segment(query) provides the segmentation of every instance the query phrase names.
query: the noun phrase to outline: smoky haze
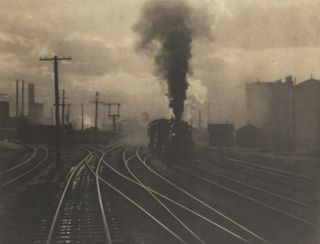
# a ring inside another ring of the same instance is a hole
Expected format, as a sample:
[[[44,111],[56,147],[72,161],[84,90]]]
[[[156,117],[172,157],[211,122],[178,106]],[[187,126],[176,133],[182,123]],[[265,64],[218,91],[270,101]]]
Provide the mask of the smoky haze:
[[[181,1],[153,1],[145,4],[142,10],[141,17],[137,24],[133,28],[140,38],[137,45],[138,50],[148,50],[154,57],[154,62],[156,66],[156,75],[167,81],[167,96],[169,100],[169,106],[172,110],[175,119],[181,119],[184,109],[184,105],[187,95],[188,84],[187,75],[191,73],[190,60],[192,56],[192,41],[195,36],[209,33],[209,29],[204,18],[197,18],[196,10],[185,2]]]

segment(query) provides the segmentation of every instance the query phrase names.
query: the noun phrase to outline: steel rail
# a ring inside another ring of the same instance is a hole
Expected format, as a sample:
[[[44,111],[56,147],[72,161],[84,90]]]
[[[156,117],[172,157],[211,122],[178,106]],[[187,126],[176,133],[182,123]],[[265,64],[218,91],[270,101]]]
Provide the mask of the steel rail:
[[[246,165],[249,167],[256,169],[256,170],[265,171],[269,172],[271,174],[278,175],[284,177],[291,178],[297,180],[303,180],[313,182],[316,180],[315,178],[300,174],[292,173],[287,171],[275,169],[269,167],[258,165],[254,163],[247,161],[241,160],[220,155],[216,153],[213,153],[213,155],[224,160],[237,164],[243,167]]]
[[[55,230],[57,222],[65,197],[70,185],[73,178],[75,174],[87,160],[91,160],[92,158],[93,153],[91,152],[83,159],[77,165],[70,174],[64,188],[63,192],[61,196],[58,204],[52,221],[50,227],[48,235],[46,240],[46,244],[50,244],[52,241],[53,234]]]
[[[195,238],[202,244],[205,244],[205,242],[185,224],[182,220],[167,207],[158,197],[156,197],[154,193],[147,188],[148,187],[144,184],[142,182],[131,170],[129,166],[129,162],[134,158],[137,156],[135,154],[128,158],[126,158],[126,154],[128,150],[128,147],[123,153],[123,161],[125,164],[125,166],[128,171],[135,179],[150,195],[175,219],[181,224],[183,228],[184,228]]]
[[[23,177],[29,174],[39,167],[41,165],[47,160],[49,153],[48,154],[48,149],[45,147],[43,147],[41,146],[42,149],[45,150],[45,154],[46,153],[43,159],[41,160],[34,166],[30,169],[17,176],[6,182],[0,185],[0,189],[6,187],[6,186],[11,184],[19,180]]]
[[[144,213],[158,224],[163,228],[170,234],[177,239],[180,243],[187,244],[182,238],[168,227],[155,217],[149,212],[131,198],[121,191],[119,189],[109,182],[105,181],[103,178],[96,174],[96,173],[86,162],[86,164],[89,169],[91,173],[97,176],[99,180],[114,191],[116,192]],[[104,159],[101,160],[104,161]]]
[[[224,190],[232,193],[236,195],[256,203],[267,208],[279,213],[290,218],[294,219],[307,225],[314,226],[314,225],[312,222],[305,220],[290,213],[284,211],[275,207],[258,200],[246,195],[236,191],[228,187],[222,185],[204,177],[184,169],[180,167],[176,166],[179,170],[187,173],[206,182],[216,186]]]
[[[224,218],[238,227],[244,231],[248,233],[258,239],[264,243],[269,243],[269,242],[252,231],[233,220],[229,217],[224,214],[220,211],[214,208],[207,203],[201,200],[186,190],[179,186],[174,183],[165,177],[161,175],[147,165],[146,161],[149,157],[142,159],[140,155],[139,156],[140,158],[142,163],[148,170],[156,175],[172,186],[198,202],[212,211]]]
[[[99,207],[102,215],[102,219],[104,227],[104,231],[106,239],[108,240],[108,244],[112,244],[112,240],[110,231],[104,208],[103,204],[101,191],[100,188],[99,174],[99,170],[102,170],[101,166],[101,162],[105,154],[106,153],[100,150],[98,151],[100,151],[102,155],[100,158],[96,167],[96,170],[94,174],[96,182],[97,192],[98,199],[99,203]],[[107,152],[109,152],[118,147],[116,145],[115,147],[111,147],[111,149],[108,149]],[[86,164],[89,168],[88,162],[86,162]]]
[[[38,147],[33,147],[33,151],[30,157],[29,157],[22,162],[4,171],[0,172],[0,176],[4,175],[22,166],[27,163],[34,158],[38,150]]]
[[[149,187],[146,187],[155,194],[172,203],[177,206],[178,206],[187,211],[195,215],[212,225],[224,231],[247,244],[250,244],[253,243],[245,239],[237,234],[222,226],[193,210],[178,202],[177,202],[155,190]],[[144,187],[140,185],[135,181],[127,176],[123,174],[114,168],[108,163],[104,160],[101,162],[107,167],[120,176],[130,182],[140,187]],[[102,179],[101,179],[102,181],[104,180]]]
[[[251,184],[246,183],[242,181],[234,179],[230,177],[226,176],[222,174],[217,173],[210,171],[210,172],[201,167],[197,165],[191,165],[194,167],[202,171],[204,171],[212,175],[216,175],[217,176],[234,182],[245,186],[253,189],[281,199],[287,201],[301,206],[307,208],[315,209],[316,208],[312,205],[298,201],[296,200],[271,191],[263,189],[263,188],[255,186]],[[177,166],[175,166],[175,168],[180,168],[181,170],[181,167]]]

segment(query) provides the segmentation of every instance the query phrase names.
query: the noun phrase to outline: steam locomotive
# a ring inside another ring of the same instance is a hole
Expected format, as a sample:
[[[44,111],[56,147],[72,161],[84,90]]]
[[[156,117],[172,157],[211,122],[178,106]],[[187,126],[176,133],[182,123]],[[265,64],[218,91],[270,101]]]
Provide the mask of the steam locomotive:
[[[169,119],[158,119],[149,123],[148,130],[149,142],[149,146],[153,153],[167,160],[172,162],[175,160],[185,160],[190,156],[193,151],[194,144],[192,138],[192,127],[186,122],[181,120]]]

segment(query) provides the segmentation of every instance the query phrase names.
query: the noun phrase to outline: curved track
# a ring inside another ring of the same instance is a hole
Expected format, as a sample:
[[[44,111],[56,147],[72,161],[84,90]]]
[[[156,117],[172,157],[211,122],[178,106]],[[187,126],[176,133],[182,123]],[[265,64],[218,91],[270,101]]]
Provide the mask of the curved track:
[[[212,185],[216,186],[224,190],[232,193],[240,197],[260,205],[266,208],[281,214],[289,218],[290,218],[307,225],[312,226],[315,224],[310,220],[308,220],[302,217],[300,217],[284,209],[281,209],[278,207],[257,199],[255,196],[251,196],[247,194],[243,194],[239,189],[239,184],[252,188],[261,193],[268,194],[272,196],[274,201],[275,197],[280,199],[284,201],[292,203],[296,205],[294,209],[298,208],[305,212],[310,209],[311,210],[309,214],[311,219],[312,216],[315,216],[311,213],[315,214],[315,210],[313,206],[305,204],[301,202],[293,200],[280,195],[271,194],[270,192],[267,192],[259,188],[255,188],[251,185],[249,186],[242,182],[228,179],[228,183],[224,184],[223,185],[216,180],[208,178],[203,175],[187,169],[185,169],[177,165],[175,168],[189,175],[197,178]],[[296,210],[295,212],[300,213]],[[225,186],[229,185],[230,187]]]
[[[181,202],[172,199],[165,194],[155,190],[143,183],[141,178],[140,180],[137,175],[133,173],[132,169],[130,169],[129,162],[135,158],[143,161],[140,156],[138,150],[132,155],[128,157],[126,155],[128,148],[123,152],[123,158],[124,162],[127,172],[122,173],[105,160],[103,162],[107,167],[127,181],[137,185],[147,191],[162,209],[163,209],[172,216],[172,215],[176,215],[175,212],[184,211],[184,216],[187,213],[192,216],[192,219],[197,218],[209,225],[217,229],[225,235],[231,236],[234,240],[232,241],[239,240],[235,243],[252,243],[252,240],[255,239],[255,243],[267,243],[267,241],[257,235],[253,233],[249,233],[250,237],[248,237],[248,231],[243,227],[239,225],[237,227],[239,232],[239,226],[243,229],[241,234],[234,232],[228,228],[217,223],[212,218],[208,218],[203,214],[202,214],[196,209],[192,209],[185,204]],[[182,219],[181,219],[176,216],[173,218],[181,225],[190,233],[190,228],[186,226]],[[200,236],[196,234],[192,231],[191,235],[199,243],[206,243]],[[246,233],[245,237],[241,236],[242,235],[244,230]],[[109,186],[112,185],[108,182],[104,181],[104,182],[109,184]],[[202,200],[196,199],[200,201]]]
[[[33,154],[27,159],[20,163],[12,167],[1,173],[1,179],[2,183],[0,185],[0,189],[4,188],[17,182],[21,180],[27,176],[31,174],[41,166],[47,159],[49,155],[48,149],[44,146],[38,146],[40,147],[35,147],[34,150]]]
[[[212,158],[216,158],[215,163],[218,166],[224,169],[229,169],[233,170],[237,169],[238,173],[244,171],[252,176],[256,176],[261,177],[274,181],[274,183],[286,185],[289,187],[293,187],[296,189],[300,189],[303,191],[309,191],[314,188],[315,183],[315,179],[309,176],[287,171],[272,168],[247,161],[233,158],[221,155],[217,153],[213,153],[205,152],[198,151],[200,158],[205,161],[211,160]]]
[[[105,214],[101,207],[101,193],[99,188],[96,188],[97,196],[93,196],[94,192],[91,188],[97,185],[90,184],[90,180],[89,176],[86,172],[87,167],[92,164],[96,164],[103,154],[100,150],[95,150],[97,151],[91,152],[72,169],[70,173],[67,181],[64,187],[54,214],[49,230],[45,244],[65,242],[71,243],[81,241],[85,243],[106,243],[111,244],[110,236],[108,236],[108,225],[105,218]],[[96,206],[97,200],[100,205]],[[94,165],[89,167],[95,167]],[[94,198],[96,201],[92,201]]]

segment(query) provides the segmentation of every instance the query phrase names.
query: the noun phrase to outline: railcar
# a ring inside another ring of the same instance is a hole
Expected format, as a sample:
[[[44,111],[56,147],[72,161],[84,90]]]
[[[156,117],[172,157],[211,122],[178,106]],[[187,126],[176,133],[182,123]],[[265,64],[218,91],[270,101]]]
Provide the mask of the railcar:
[[[174,160],[184,160],[188,158],[192,153],[194,144],[192,138],[192,127],[186,122],[181,120],[169,119],[158,119],[149,123],[148,129],[149,145],[153,153],[163,158],[171,161]]]

